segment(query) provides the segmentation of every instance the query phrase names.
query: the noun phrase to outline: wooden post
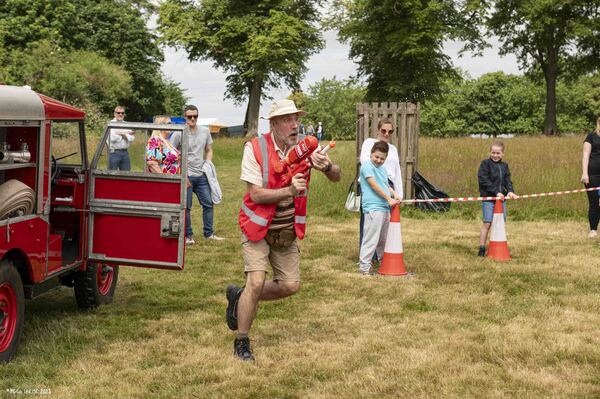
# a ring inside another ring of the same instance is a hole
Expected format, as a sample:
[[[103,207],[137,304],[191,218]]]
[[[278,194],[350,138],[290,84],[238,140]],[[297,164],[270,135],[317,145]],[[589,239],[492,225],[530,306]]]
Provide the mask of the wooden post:
[[[393,103],[390,103],[390,109],[391,119],[395,128],[395,132],[392,138],[395,141],[392,143],[398,147],[398,129],[399,125],[398,116],[398,110],[399,104],[395,102],[391,102]]]
[[[409,199],[414,198],[414,187],[411,179],[412,175],[417,169],[418,165],[419,133],[419,120],[420,104],[387,102],[385,103],[364,103],[356,105],[357,116],[356,135],[356,152],[357,162],[359,162],[360,152],[364,140],[368,138],[377,138],[378,133],[377,125],[380,120],[387,117],[391,119],[394,125],[394,133],[389,142],[398,148],[404,187],[404,195],[405,199]]]

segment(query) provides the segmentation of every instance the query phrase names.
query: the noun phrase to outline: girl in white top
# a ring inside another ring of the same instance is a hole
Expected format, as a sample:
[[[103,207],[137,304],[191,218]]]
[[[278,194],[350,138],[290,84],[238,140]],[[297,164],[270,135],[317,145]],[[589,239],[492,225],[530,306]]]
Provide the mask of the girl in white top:
[[[388,157],[383,165],[387,172],[388,178],[393,184],[395,193],[399,196],[398,200],[403,198],[403,190],[402,177],[397,147],[390,143],[389,140],[393,132],[393,126],[392,122],[389,118],[385,118],[379,121],[378,128],[377,139],[373,138],[368,138],[362,143],[360,158],[360,163],[363,164],[369,160],[372,147],[377,141],[381,140],[387,142],[389,145]]]

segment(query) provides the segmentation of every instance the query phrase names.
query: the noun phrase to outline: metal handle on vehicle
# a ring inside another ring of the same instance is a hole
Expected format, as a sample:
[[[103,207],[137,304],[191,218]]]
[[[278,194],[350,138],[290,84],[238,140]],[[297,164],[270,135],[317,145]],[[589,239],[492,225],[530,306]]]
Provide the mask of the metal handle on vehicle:
[[[179,216],[162,215],[161,220],[161,237],[178,237],[180,232],[181,226],[180,220]]]

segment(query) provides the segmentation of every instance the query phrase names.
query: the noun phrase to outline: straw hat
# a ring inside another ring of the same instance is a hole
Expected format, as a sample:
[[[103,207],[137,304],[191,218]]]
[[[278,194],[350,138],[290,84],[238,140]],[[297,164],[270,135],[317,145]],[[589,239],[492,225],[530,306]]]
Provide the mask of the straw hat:
[[[301,117],[308,115],[305,111],[297,109],[295,103],[291,100],[285,99],[280,100],[276,100],[272,102],[272,106],[266,119],[271,119],[275,117],[280,116],[292,114],[297,114]]]

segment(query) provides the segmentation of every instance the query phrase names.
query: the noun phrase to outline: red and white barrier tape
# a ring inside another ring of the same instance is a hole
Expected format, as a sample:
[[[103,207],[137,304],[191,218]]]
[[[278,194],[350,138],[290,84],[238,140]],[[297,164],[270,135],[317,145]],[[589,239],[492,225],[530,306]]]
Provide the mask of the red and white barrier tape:
[[[463,197],[447,198],[425,199],[413,199],[403,200],[402,204],[418,203],[429,202],[458,202],[481,201],[487,201],[500,199],[500,197],[490,196],[486,196],[484,197]],[[536,198],[539,197],[553,196],[576,193],[598,190],[600,190],[600,187],[590,187],[592,188],[577,189],[573,190],[552,192],[531,194],[519,195],[516,199]]]

